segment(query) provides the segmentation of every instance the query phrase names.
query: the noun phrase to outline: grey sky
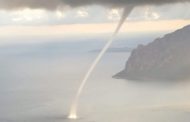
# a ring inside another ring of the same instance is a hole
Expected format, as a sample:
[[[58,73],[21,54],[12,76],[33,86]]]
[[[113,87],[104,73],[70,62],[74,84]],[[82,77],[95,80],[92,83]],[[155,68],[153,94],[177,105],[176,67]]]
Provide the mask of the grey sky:
[[[128,4],[141,5],[153,4],[157,5],[161,4],[174,3],[190,2],[190,0],[0,0],[0,8],[5,9],[11,9],[24,7],[35,8],[42,8],[51,9],[55,9],[61,6],[80,6],[96,4],[97,5],[116,6],[120,6],[124,7]]]
[[[41,9],[27,9],[29,8],[10,11],[4,10],[0,10],[0,25],[20,25],[18,24],[25,25],[47,25],[68,24],[89,23],[100,23],[113,22],[117,22],[120,18],[122,11],[122,9],[118,8],[116,9],[99,6],[86,6],[84,7],[80,7],[72,9],[68,9],[68,10],[60,8],[56,10],[52,11],[45,10]],[[190,19],[190,11],[186,11],[189,9],[190,5],[188,2],[188,4],[180,3],[181,4],[177,4],[158,6],[146,6],[136,7],[133,11],[129,17],[129,20],[135,21],[154,20],[162,20],[183,19]]]
[[[159,20],[182,19],[190,19],[190,12],[188,11],[190,6],[189,0],[0,0],[0,25],[42,25],[61,24],[65,24],[88,23],[101,23],[118,21],[120,18],[122,12],[122,8],[129,4],[133,4],[137,5],[129,17],[129,20],[137,21],[148,20]],[[171,2],[173,4],[167,4]],[[115,7],[116,9],[111,9]]]

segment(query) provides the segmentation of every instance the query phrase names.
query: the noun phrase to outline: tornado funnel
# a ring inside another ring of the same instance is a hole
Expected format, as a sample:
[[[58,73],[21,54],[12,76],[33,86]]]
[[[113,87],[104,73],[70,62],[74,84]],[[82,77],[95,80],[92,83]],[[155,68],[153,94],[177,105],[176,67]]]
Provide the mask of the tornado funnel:
[[[82,91],[88,79],[92,72],[95,68],[98,63],[105,53],[112,43],[115,37],[118,33],[126,19],[131,12],[134,7],[133,5],[129,5],[125,8],[124,8],[122,16],[120,21],[119,22],[119,23],[113,34],[106,44],[96,58],[93,62],[82,81],[79,87],[75,97],[72,103],[71,110],[70,108],[70,113],[68,117],[70,119],[77,119],[77,114],[78,102]]]

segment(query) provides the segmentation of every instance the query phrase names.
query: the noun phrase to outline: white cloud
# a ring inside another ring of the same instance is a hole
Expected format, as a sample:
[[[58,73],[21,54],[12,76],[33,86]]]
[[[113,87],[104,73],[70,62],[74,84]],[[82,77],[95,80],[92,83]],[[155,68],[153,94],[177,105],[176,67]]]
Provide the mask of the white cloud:
[[[154,6],[152,7],[152,11],[153,11],[159,14],[160,15],[160,19],[166,19],[164,20],[171,19],[190,19],[190,10],[189,12],[190,4],[188,3],[178,3],[180,4],[168,5],[158,7]]]
[[[28,25],[47,25],[54,24],[52,25],[61,24],[70,24],[91,23],[97,23],[116,22],[120,19],[122,13],[122,9],[108,9],[104,7],[100,6],[86,6],[84,7],[76,8],[71,10],[70,8],[66,9],[61,8],[61,7],[54,11],[50,11],[41,9],[31,9],[27,8],[19,10],[10,11],[0,10],[0,25],[23,25],[21,24]],[[190,19],[190,11],[188,11],[190,4],[176,4],[174,5],[154,6],[146,6],[136,7],[130,15],[128,20],[133,21],[144,21],[148,20],[152,21],[157,20],[161,20],[182,19]]]
[[[89,16],[89,14],[85,8],[81,8],[78,10],[77,10],[76,14],[77,13],[76,17],[83,18],[85,18]]]
[[[16,17],[11,19],[13,20],[11,21],[19,22],[17,21],[22,21],[24,19]]]
[[[160,15],[156,12],[153,11],[151,7],[147,6],[144,14],[144,18],[147,20],[156,20],[160,18]]]
[[[60,19],[65,18],[65,16],[64,12],[63,12],[59,10],[57,10],[56,13],[57,18]]]
[[[108,20],[114,21],[118,21],[121,17],[121,9],[112,9],[108,11],[108,15],[107,16]]]
[[[154,12],[152,12],[152,15],[153,19],[157,20],[158,18],[159,20],[160,16],[158,13]]]
[[[41,19],[45,17],[46,15],[46,14],[45,10],[39,9],[32,10],[28,8],[24,9],[11,12],[10,14],[12,21],[21,21],[26,22],[24,21],[29,21],[33,22],[32,21]]]

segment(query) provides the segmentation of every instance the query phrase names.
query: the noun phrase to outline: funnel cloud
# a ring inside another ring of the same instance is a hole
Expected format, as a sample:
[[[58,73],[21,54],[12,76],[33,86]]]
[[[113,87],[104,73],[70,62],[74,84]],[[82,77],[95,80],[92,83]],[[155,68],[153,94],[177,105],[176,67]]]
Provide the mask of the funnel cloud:
[[[94,5],[111,6],[124,7],[131,4],[135,6],[143,5],[147,5],[151,4],[155,5],[159,5],[173,3],[190,2],[190,0],[0,0],[0,9],[17,9],[25,7],[34,8],[42,8],[50,10],[58,9],[57,8],[66,6],[75,7],[89,5]]]
[[[78,103],[79,99],[84,87],[87,82],[88,79],[98,63],[101,59],[112,43],[115,37],[118,33],[126,19],[133,9],[135,7],[131,5],[129,6],[127,6],[123,11],[122,17],[115,31],[112,35],[111,37],[103,48],[99,54],[93,62],[89,69],[85,75],[85,76],[80,85],[76,95],[72,104],[69,116],[68,118],[71,119],[76,119],[77,117],[77,113]]]

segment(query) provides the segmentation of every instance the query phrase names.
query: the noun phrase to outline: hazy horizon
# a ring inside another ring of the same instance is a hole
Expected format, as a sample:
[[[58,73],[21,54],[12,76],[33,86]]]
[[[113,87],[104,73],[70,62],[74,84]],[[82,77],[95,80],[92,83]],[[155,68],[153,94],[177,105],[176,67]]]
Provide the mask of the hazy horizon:
[[[188,37],[189,30],[183,31],[178,30],[190,24],[190,12],[188,11],[190,6],[190,0],[119,0],[15,0],[0,0],[0,104],[0,122],[7,122],[92,122],[177,122],[189,122],[190,83],[188,78],[186,81],[170,82],[166,80],[149,80],[144,81],[116,79],[111,78],[120,71],[125,71],[128,59],[132,56],[134,56],[128,68],[132,67],[131,70],[135,67],[143,73],[150,67],[152,72],[156,66],[166,67],[174,61],[174,70],[177,65],[175,61],[179,61],[178,65],[183,64],[183,58],[178,58],[179,51],[175,51],[181,48],[184,52],[181,57],[186,56],[188,46],[178,43],[175,39],[183,40],[183,37]],[[190,63],[185,62],[182,68],[186,70]],[[181,32],[173,35],[167,36],[177,30]],[[173,46],[171,40],[175,40],[177,43]],[[154,46],[141,46],[149,44]],[[145,48],[151,49],[148,52]]]

